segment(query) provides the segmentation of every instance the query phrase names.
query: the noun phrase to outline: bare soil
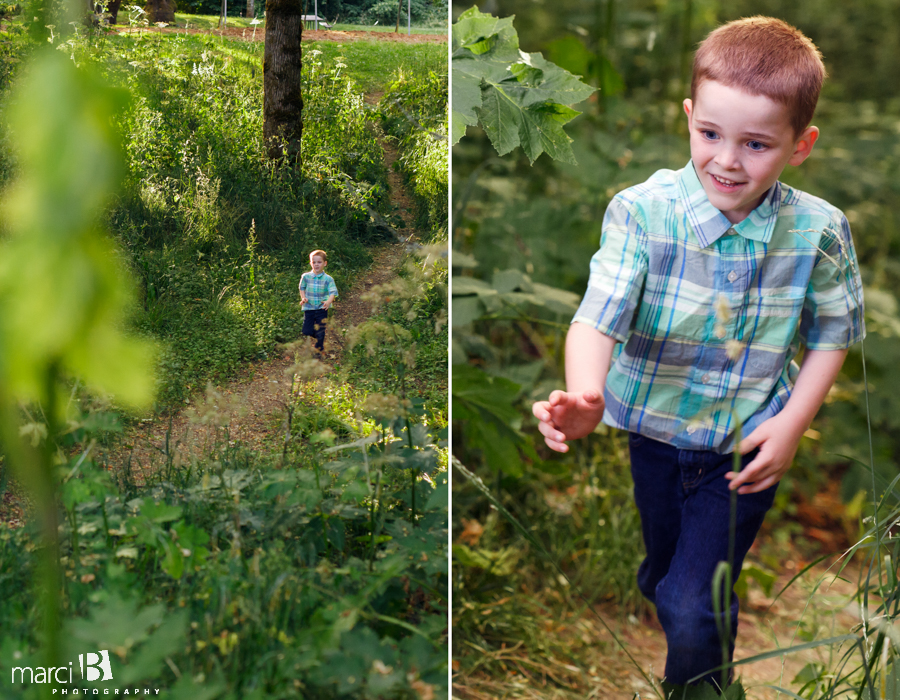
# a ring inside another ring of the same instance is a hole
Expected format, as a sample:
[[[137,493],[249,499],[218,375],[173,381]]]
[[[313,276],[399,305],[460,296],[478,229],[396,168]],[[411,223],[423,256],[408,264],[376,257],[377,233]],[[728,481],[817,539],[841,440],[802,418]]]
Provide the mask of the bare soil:
[[[303,34],[304,41],[330,41],[341,42],[364,41],[380,41],[410,44],[423,43],[447,43],[447,34],[413,34],[386,32],[319,30],[304,29]],[[252,40],[255,36],[257,40],[263,40],[265,35],[264,28],[258,27],[255,34],[252,28],[228,27],[221,29],[180,28],[168,27],[163,28],[153,27],[137,30],[127,28],[115,27],[116,31],[124,34],[135,31],[144,31],[168,33],[189,34],[203,34],[241,40]]]

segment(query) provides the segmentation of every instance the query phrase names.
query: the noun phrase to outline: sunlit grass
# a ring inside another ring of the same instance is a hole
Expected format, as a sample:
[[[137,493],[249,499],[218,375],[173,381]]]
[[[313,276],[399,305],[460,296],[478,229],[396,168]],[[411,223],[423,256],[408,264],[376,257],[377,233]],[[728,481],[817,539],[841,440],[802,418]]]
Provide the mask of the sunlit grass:
[[[219,15],[199,15],[180,13],[175,13],[175,25],[180,28],[186,27],[200,29],[217,29],[219,26]],[[251,28],[252,30],[254,18],[248,18],[228,15],[226,27]],[[257,26],[257,31],[264,30],[264,22],[261,17]]]
[[[393,33],[395,30],[395,24],[385,25],[367,25],[343,23],[339,23],[332,26],[331,28],[337,31],[352,31],[389,32]],[[447,27],[424,27],[413,24],[411,28],[411,34],[432,34],[439,35],[448,33]],[[406,17],[402,15],[400,25],[400,34],[407,35]]]

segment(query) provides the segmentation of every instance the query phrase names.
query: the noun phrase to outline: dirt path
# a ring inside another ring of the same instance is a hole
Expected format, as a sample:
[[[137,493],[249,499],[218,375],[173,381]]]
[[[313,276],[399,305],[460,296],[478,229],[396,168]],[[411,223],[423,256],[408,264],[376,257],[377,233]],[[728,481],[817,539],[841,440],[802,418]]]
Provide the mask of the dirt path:
[[[269,359],[250,363],[233,379],[195,398],[175,415],[147,418],[131,431],[116,450],[107,456],[111,467],[122,468],[129,462],[135,476],[155,467],[169,452],[176,464],[189,462],[192,457],[206,453],[212,444],[223,437],[222,428],[227,428],[228,439],[255,450],[270,449],[272,437],[283,435],[285,410],[291,398],[293,353],[281,350],[279,345]],[[325,363],[338,368],[346,358],[346,331],[371,317],[371,307],[359,298],[365,292],[394,278],[408,252],[408,244],[402,240],[382,245],[373,252],[373,262],[349,290],[342,290],[329,316],[325,345]],[[394,210],[404,221],[406,227],[397,232],[405,239],[414,240],[412,201],[405,191],[402,176],[391,167],[398,156],[396,148],[387,139],[381,139]],[[366,95],[366,102],[377,103],[380,94]]]
[[[531,662],[539,661],[546,671],[542,677],[532,665],[515,662],[517,654],[511,651],[506,656],[509,673],[503,680],[496,674],[454,679],[454,698],[469,700],[492,700],[499,697],[550,700],[572,700],[577,697],[605,700],[632,700],[637,697],[647,700],[657,697],[634,665],[596,618],[586,613],[578,618],[572,613],[559,620],[546,621],[549,630],[560,640],[571,640],[571,646],[578,649],[580,669],[573,660],[531,656]],[[826,575],[824,566],[817,567],[798,579],[778,600],[772,600],[797,572],[797,563],[786,561],[784,571],[773,586],[773,598],[766,598],[760,590],[752,587],[739,615],[738,639],[735,660],[747,659],[779,648],[801,645],[812,639],[825,639],[850,632],[860,619],[858,607],[851,603],[856,573],[844,572],[843,579],[835,579],[836,568]],[[766,686],[776,686],[797,692],[793,680],[808,663],[824,663],[828,669],[845,650],[821,647],[739,666],[736,671],[746,689],[748,700],[787,700],[788,696]],[[652,611],[640,621],[632,615],[625,618],[612,604],[599,605],[597,610],[625,644],[637,663],[649,676],[658,678],[665,673],[666,643],[662,628]],[[519,669],[529,670],[527,678]]]

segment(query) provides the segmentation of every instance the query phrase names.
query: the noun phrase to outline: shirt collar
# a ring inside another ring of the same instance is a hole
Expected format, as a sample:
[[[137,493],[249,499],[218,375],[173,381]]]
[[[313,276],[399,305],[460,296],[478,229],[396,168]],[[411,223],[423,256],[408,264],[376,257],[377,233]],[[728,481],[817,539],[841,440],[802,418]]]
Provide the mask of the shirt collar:
[[[746,238],[768,244],[772,237],[781,202],[781,184],[777,180],[766,194],[761,203],[747,218],[733,226],[721,211],[715,208],[710,202],[695,171],[693,164],[690,160],[679,176],[679,188],[687,217],[702,247],[707,248],[732,228],[734,232]]]

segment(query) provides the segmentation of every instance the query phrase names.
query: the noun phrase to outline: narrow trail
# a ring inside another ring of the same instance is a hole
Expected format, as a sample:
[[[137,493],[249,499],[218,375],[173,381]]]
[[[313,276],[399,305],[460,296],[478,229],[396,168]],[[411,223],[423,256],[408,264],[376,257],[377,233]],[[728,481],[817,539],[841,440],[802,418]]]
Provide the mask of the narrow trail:
[[[272,449],[273,439],[284,435],[286,409],[291,399],[293,354],[277,348],[266,360],[250,362],[233,378],[192,399],[184,408],[173,414],[142,419],[106,457],[111,467],[117,470],[128,466],[136,479],[166,458],[171,458],[176,466],[208,452],[212,445],[222,440],[225,428],[229,442],[239,442],[251,450]],[[325,364],[339,367],[347,357],[346,331],[371,317],[371,307],[359,298],[365,291],[394,279],[407,255],[407,242],[397,241],[384,244],[373,251],[373,262],[349,290],[341,290],[328,320],[325,344]],[[393,209],[404,220],[405,228],[400,232],[405,240],[415,240],[418,236],[413,226],[412,201],[406,192],[402,177],[392,166],[399,154],[391,141],[378,136],[384,152]],[[366,94],[367,104],[376,104],[383,93]],[[297,281],[303,271],[297,270]]]
[[[544,622],[549,635],[579,651],[580,661],[544,654],[531,654],[530,661],[541,664],[536,673],[534,664],[518,662],[516,649],[492,653],[506,662],[507,675],[479,673],[453,678],[454,697],[464,700],[492,700],[496,698],[547,700],[572,700],[585,697],[606,700],[655,699],[655,693],[596,618],[577,607]],[[827,572],[822,564],[801,575],[776,601],[775,597],[791,580],[804,562],[786,558],[768,597],[759,587],[751,586],[740,610],[735,658],[736,662],[779,649],[801,645],[813,639],[825,639],[849,632],[861,622],[859,607],[852,602],[859,570],[854,563],[838,577],[839,564]],[[735,673],[740,677],[749,700],[786,700],[789,696],[775,689],[781,687],[795,692],[799,689],[794,680],[808,664],[821,664],[830,669],[846,650],[824,646],[736,666]],[[654,612],[649,611],[640,618],[624,614],[612,603],[601,603],[596,608],[647,675],[658,678],[664,675],[667,650],[665,634]]]

